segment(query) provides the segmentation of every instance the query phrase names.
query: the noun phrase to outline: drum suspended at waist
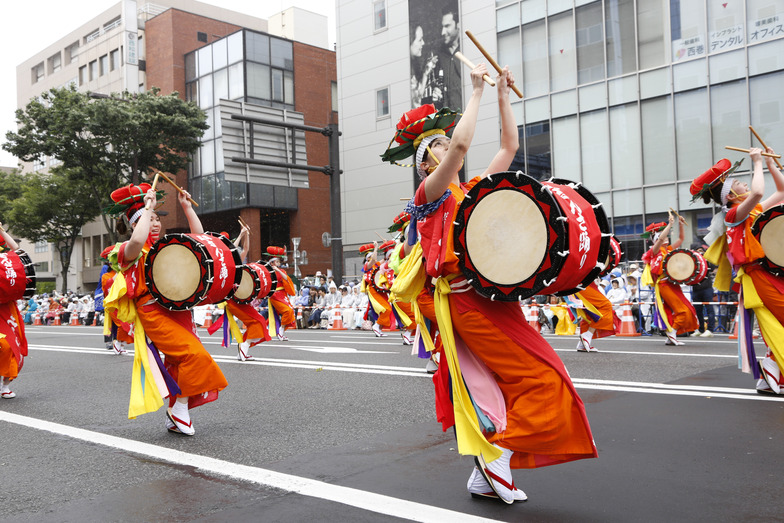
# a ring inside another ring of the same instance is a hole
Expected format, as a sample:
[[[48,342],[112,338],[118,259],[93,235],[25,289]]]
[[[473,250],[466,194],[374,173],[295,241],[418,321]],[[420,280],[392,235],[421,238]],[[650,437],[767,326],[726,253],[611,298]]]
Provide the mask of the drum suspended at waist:
[[[695,285],[703,281],[707,274],[708,269],[708,265],[704,257],[699,253],[688,249],[678,248],[668,253],[662,261],[662,277],[668,281],[678,284]]]
[[[779,204],[768,209],[759,215],[753,223],[751,228],[751,232],[761,245],[765,254],[764,258],[760,259],[759,262],[766,270],[775,275],[780,277],[784,277],[784,236],[784,204]]]
[[[249,304],[255,299],[262,299],[270,296],[274,293],[277,286],[277,275],[274,269],[266,262],[257,261],[245,264],[237,268],[241,273],[240,278],[240,282],[232,298],[230,299],[240,304]]]
[[[376,291],[384,294],[389,293],[391,286],[386,276],[386,271],[384,266],[380,265],[376,265],[370,272],[369,283]]]
[[[0,253],[0,303],[8,303],[19,299],[32,297],[36,292],[36,276],[32,261],[27,253],[21,249]]]
[[[162,307],[172,310],[187,310],[201,304],[216,304],[232,297],[240,282],[241,272],[237,269],[242,263],[236,246],[220,234],[207,232],[203,234],[193,234],[177,233],[167,234],[154,244],[148,253],[145,269],[145,280],[150,293]]]
[[[516,301],[538,294],[568,295],[583,289],[598,276],[604,267],[609,252],[611,235],[608,221],[600,203],[591,192],[578,183],[557,179],[541,182],[519,171],[491,174],[476,184],[466,196],[455,215],[454,243],[461,270],[476,291],[489,298],[506,301]]]

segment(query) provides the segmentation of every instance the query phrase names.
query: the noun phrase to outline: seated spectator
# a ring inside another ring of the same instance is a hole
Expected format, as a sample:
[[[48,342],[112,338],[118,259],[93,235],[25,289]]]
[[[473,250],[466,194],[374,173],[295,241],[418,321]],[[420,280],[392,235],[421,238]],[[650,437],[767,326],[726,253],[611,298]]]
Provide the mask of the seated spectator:
[[[34,313],[38,310],[39,306],[34,296],[28,300],[27,305],[27,309],[24,316],[24,323],[29,325],[33,323],[33,317]]]
[[[325,290],[319,287],[318,292],[318,296],[314,298],[313,308],[310,315],[308,319],[308,328],[315,329],[319,328],[321,316],[326,304],[326,299]]]
[[[360,292],[360,287],[357,283],[353,288],[352,292],[355,299],[355,307],[353,327],[355,329],[361,329],[369,303],[368,294]]]

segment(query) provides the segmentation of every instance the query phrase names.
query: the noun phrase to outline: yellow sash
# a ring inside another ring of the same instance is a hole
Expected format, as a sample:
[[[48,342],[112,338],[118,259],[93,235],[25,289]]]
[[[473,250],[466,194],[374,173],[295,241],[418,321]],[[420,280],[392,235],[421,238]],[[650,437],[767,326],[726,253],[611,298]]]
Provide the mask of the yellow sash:
[[[502,452],[487,441],[483,434],[471,399],[463,379],[456,351],[456,345],[451,318],[448,295],[451,291],[450,282],[458,275],[452,275],[445,277],[441,277],[436,280],[435,291],[435,311],[444,347],[444,353],[447,358],[452,380],[452,390],[458,451],[465,455],[483,455],[488,462],[493,461],[501,456]]]
[[[752,279],[741,266],[735,281],[739,282],[743,287],[743,304],[746,309],[753,309],[755,315],[758,321],[761,333],[766,343],[775,356],[776,361],[780,362],[784,361],[784,327],[776,318],[771,311],[766,308],[755,287]]]

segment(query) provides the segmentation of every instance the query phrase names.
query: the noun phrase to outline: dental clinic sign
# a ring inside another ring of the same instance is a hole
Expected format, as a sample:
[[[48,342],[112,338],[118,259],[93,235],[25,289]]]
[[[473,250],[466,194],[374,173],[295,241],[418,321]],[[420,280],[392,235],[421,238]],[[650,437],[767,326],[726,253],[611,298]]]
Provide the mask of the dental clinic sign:
[[[125,43],[126,55],[125,59],[127,64],[134,65],[138,65],[138,36],[136,32],[126,31],[126,45]]]

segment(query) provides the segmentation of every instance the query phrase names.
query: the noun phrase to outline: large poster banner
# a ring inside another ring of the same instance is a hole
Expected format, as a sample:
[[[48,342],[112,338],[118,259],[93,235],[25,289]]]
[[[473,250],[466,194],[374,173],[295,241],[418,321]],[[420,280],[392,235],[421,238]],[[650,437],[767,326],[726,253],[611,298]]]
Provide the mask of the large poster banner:
[[[458,0],[433,0],[425,2],[421,0],[409,0],[409,27],[411,87],[411,106],[414,107],[431,102],[438,109],[445,107],[455,110],[462,109],[462,96],[461,63],[453,56],[455,52],[460,50],[460,39],[461,29]]]

